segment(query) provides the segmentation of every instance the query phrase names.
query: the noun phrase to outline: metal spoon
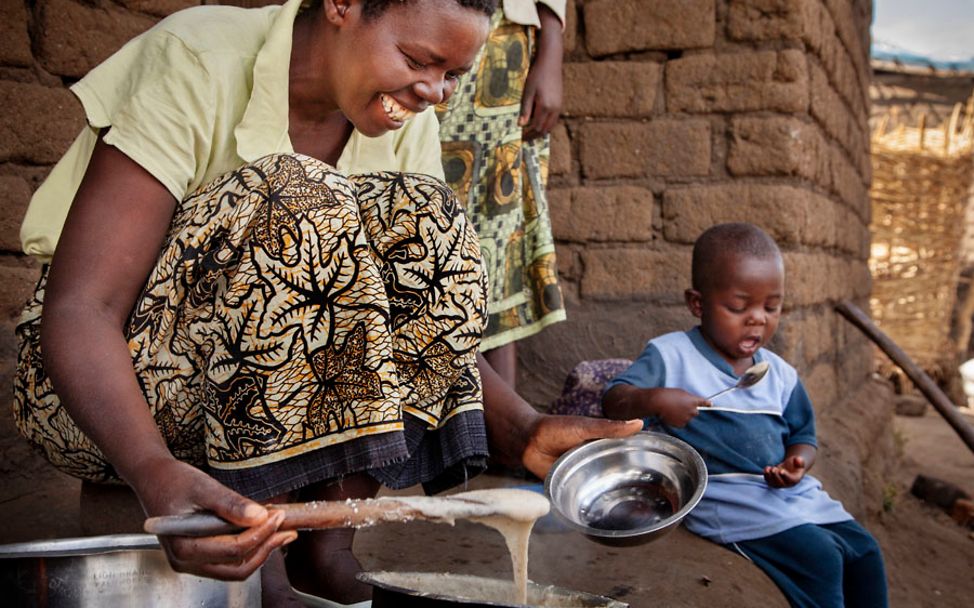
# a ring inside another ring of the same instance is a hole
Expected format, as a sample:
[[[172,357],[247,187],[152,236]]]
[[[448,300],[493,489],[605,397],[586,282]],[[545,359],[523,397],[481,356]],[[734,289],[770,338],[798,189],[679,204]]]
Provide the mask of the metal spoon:
[[[737,389],[746,388],[753,386],[762,380],[766,375],[769,369],[769,363],[762,361],[751,366],[740,376],[736,384],[726,389],[720,391],[706,398],[706,401],[710,401],[719,396]]]

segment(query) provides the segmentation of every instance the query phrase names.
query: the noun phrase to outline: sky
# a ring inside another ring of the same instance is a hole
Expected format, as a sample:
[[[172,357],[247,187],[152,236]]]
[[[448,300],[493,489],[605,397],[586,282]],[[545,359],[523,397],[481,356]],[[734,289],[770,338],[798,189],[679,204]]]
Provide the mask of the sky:
[[[922,55],[934,60],[947,61],[962,61],[974,59],[974,0],[875,0],[872,33],[874,48],[895,52],[907,52]]]

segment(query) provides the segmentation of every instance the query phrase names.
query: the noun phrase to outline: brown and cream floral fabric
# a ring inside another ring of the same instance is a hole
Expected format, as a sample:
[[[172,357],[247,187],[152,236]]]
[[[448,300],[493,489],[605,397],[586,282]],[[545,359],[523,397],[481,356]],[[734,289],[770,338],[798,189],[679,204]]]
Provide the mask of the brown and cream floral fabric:
[[[161,255],[130,317],[127,334],[136,372],[157,425],[177,458],[232,476],[233,471],[278,464],[302,455],[363,438],[393,438],[404,429],[404,414],[415,416],[430,429],[440,429],[456,415],[482,409],[481,386],[474,361],[486,320],[486,284],[477,237],[448,186],[432,177],[384,172],[347,178],[322,162],[299,155],[274,155],[236,170],[193,193],[179,206]],[[97,448],[76,427],[57,397],[41,361],[39,334],[46,272],[18,327],[21,351],[16,383],[16,419],[21,431],[61,469],[84,480],[105,481],[116,476]],[[402,439],[367,443],[376,453],[326,465],[319,475],[332,476],[404,459]]]

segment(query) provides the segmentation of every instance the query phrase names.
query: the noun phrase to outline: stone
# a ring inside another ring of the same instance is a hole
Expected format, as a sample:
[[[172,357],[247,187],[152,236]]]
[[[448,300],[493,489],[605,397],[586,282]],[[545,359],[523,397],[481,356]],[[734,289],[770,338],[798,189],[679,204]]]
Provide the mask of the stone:
[[[552,129],[550,136],[550,148],[549,171],[550,175],[565,175],[571,173],[572,169],[572,162],[571,143],[567,129],[564,123],[560,122]]]
[[[917,417],[924,415],[929,404],[928,400],[921,395],[913,394],[906,394],[902,395],[897,395],[895,402],[896,415]]]
[[[33,60],[27,27],[28,19],[27,11],[24,2],[17,0],[6,0],[0,4],[0,65],[24,67],[32,65]]]
[[[0,265],[0,283],[5,287],[0,293],[0,320],[13,323],[18,320],[23,309],[33,292],[40,275],[40,271],[36,264],[29,258],[22,259],[4,259]]]
[[[645,242],[652,239],[653,193],[647,189],[631,186],[609,186],[605,187],[581,187],[559,192],[558,196],[549,198],[553,234],[559,241],[586,242],[625,241],[634,242]]]
[[[808,191],[791,186],[778,184],[754,184],[725,182],[721,183],[670,187],[664,194],[662,208],[663,232],[667,241],[692,244],[704,230],[717,223],[747,221],[755,223],[768,232],[780,246],[798,245],[802,242],[801,231],[806,222]]]
[[[58,75],[76,78],[81,77],[116,51],[126,42],[149,28],[155,23],[155,19],[136,13],[116,8],[93,7],[68,0],[46,0],[38,5],[38,37],[37,41],[38,59],[45,70]]]
[[[198,0],[115,0],[120,4],[128,9],[153,15],[163,17],[180,10],[201,4]],[[280,2],[273,2],[269,0],[262,3],[251,2],[249,5],[254,6],[259,6],[269,4],[280,4]],[[230,4],[247,5],[247,3],[237,3],[224,1],[220,4]]]
[[[666,63],[666,103],[669,112],[708,112],[777,111],[791,113],[806,112],[809,104],[809,83],[805,53],[796,49],[780,51],[749,51],[733,53],[705,53],[686,56]]]
[[[32,193],[28,182],[20,176],[4,175],[0,177],[0,250],[19,253],[21,249],[19,234],[20,226]]]
[[[43,164],[50,164],[58,161],[85,124],[81,105],[67,89],[46,87],[41,85],[4,81],[0,81],[0,105],[4,110],[0,115],[0,162],[10,161]]]
[[[581,296],[586,299],[668,298],[672,300],[681,299],[683,291],[689,284],[690,248],[669,248],[665,251],[640,248],[615,248],[584,249],[582,256],[584,271],[581,282]]]
[[[749,41],[782,40],[800,40],[806,29],[806,17],[802,6],[816,3],[805,0],[730,0],[728,7],[727,24],[727,33],[732,40]]]
[[[564,65],[564,102],[563,115],[595,117],[612,116],[637,118],[651,116],[656,102],[657,92],[662,76],[662,67],[657,62],[635,61],[621,62],[606,61],[594,62],[568,63]]]
[[[583,173],[586,177],[594,179],[614,177],[679,177],[704,176],[710,174],[711,150],[711,124],[705,119],[664,119],[654,120],[648,123],[608,123],[596,122],[584,124],[581,129],[579,152]]]
[[[732,118],[730,131],[731,135],[727,161],[727,167],[731,174],[737,176],[760,176],[779,175],[803,177],[828,187],[830,177],[829,157],[821,152],[824,142],[816,127],[796,117],[777,116],[768,118],[745,116]]]
[[[584,20],[587,50],[595,57],[625,52],[653,50],[704,48],[713,46],[716,38],[716,11],[715,0],[588,0],[584,6]]]

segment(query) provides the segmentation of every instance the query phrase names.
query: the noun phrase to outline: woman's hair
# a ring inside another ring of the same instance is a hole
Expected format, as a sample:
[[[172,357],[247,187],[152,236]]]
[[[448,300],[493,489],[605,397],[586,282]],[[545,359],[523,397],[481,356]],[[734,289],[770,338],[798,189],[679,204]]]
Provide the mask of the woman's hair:
[[[691,283],[694,290],[702,291],[717,284],[724,267],[721,262],[733,258],[781,259],[781,252],[774,240],[765,232],[755,225],[748,223],[725,223],[713,226],[702,233],[694,243],[692,254]]]
[[[378,17],[391,5],[398,3],[403,4],[411,0],[362,0],[362,15],[367,19],[372,19]],[[481,11],[488,16],[492,15],[496,9],[498,0],[455,0],[456,3],[465,8]]]

